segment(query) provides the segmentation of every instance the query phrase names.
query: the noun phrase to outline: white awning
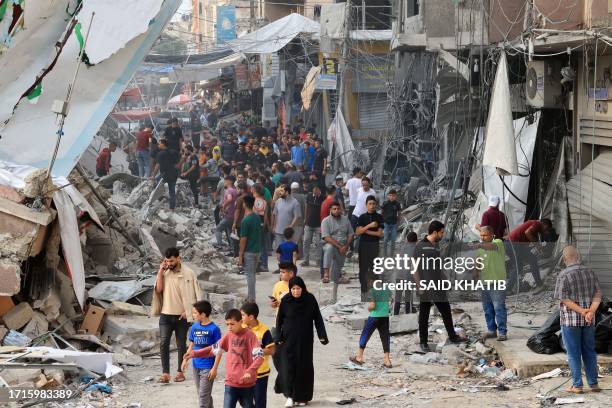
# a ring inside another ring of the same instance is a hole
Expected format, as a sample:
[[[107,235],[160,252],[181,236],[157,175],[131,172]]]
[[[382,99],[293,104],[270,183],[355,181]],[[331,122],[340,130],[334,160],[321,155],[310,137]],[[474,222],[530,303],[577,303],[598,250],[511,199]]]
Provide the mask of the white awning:
[[[230,41],[227,45],[235,51],[247,54],[259,54],[272,53],[281,49],[300,34],[319,34],[320,24],[297,13],[293,13],[263,27],[260,29],[242,36],[236,40]]]
[[[239,63],[246,58],[241,52],[236,52],[218,60],[205,64],[200,67],[203,69],[221,69],[229,66],[233,66]]]

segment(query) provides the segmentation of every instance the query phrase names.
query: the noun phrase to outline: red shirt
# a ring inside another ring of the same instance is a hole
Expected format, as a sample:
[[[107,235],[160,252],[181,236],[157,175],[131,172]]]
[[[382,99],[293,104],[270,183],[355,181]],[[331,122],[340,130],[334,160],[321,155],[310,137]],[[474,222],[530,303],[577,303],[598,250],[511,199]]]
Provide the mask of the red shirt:
[[[332,196],[327,196],[325,200],[323,201],[321,206],[320,215],[321,221],[325,218],[330,215],[330,209],[331,205],[334,201],[334,197]]]
[[[96,161],[96,169],[103,170],[108,174],[109,171],[111,166],[110,164],[111,160],[111,152],[107,146],[106,148],[102,149]]]
[[[543,232],[543,226],[541,222],[537,220],[529,220],[522,224],[521,224],[511,231],[509,235],[509,240],[512,242],[530,242],[525,233],[530,227],[534,226],[537,232]]]
[[[252,353],[253,349],[261,348],[261,343],[250,329],[244,329],[238,333],[227,332],[218,343],[219,347],[226,352],[226,371],[225,382],[228,386],[240,388],[249,388],[255,385],[257,378],[257,370],[265,360],[261,357],[253,357]],[[194,351],[194,356],[200,358],[213,356],[212,349],[212,345],[207,347]],[[243,380],[242,377],[247,372],[251,375],[249,380]]]
[[[507,226],[504,213],[500,211],[497,207],[489,207],[483,214],[481,220],[481,226],[489,226],[494,229],[494,234],[496,239],[502,239]]]
[[[136,151],[148,151],[149,149],[149,144],[150,139],[152,136],[150,131],[140,131],[136,133]]]

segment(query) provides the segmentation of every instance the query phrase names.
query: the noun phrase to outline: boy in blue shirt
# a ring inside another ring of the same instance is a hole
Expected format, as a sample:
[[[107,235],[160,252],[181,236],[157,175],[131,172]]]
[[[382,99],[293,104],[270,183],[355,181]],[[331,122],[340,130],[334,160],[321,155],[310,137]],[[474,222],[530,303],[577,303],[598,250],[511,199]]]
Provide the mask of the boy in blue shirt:
[[[298,244],[292,240],[295,232],[293,228],[289,227],[283,231],[283,235],[286,240],[280,244],[277,249],[277,258],[279,265],[286,262],[292,264],[297,265],[299,250]]]
[[[194,322],[190,328],[188,338],[190,342],[188,352],[201,349],[212,345],[218,342],[222,338],[221,331],[217,325],[209,319],[212,310],[212,306],[208,301],[202,300],[193,304],[192,313]],[[198,394],[199,408],[213,408],[212,391],[212,387],[217,374],[217,368],[221,360],[222,353],[219,353],[216,357],[202,358],[193,358],[194,377]]]

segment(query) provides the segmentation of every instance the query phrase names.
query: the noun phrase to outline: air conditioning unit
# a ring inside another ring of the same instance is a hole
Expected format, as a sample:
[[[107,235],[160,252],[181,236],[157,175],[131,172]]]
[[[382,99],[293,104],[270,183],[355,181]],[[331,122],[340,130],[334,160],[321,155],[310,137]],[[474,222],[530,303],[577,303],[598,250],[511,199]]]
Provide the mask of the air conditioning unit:
[[[562,79],[561,73],[562,63],[557,60],[548,59],[546,60],[530,61],[528,64],[526,78],[526,94],[527,104],[533,107],[540,108],[561,108],[563,103],[561,79]]]

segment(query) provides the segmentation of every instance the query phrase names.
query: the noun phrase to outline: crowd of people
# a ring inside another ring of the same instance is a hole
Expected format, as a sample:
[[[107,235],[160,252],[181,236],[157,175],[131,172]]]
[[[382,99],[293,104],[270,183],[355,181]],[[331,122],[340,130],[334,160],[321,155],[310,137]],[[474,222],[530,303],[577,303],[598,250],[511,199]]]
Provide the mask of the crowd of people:
[[[177,340],[180,368],[174,380],[182,382],[187,361],[192,359],[201,407],[213,406],[210,394],[222,351],[228,353],[224,407],[245,406],[265,407],[270,356],[278,372],[274,390],[287,396],[286,406],[304,405],[313,398],[313,323],[320,342],[327,345],[328,340],[317,302],[298,273],[298,266],[307,267],[317,259],[322,283],[332,283],[332,303],[337,301],[338,285],[349,282],[342,272],[345,260],[357,254],[361,299],[367,303],[370,314],[360,338],[357,353],[350,360],[357,365],[363,364],[365,348],[374,331],[379,332],[383,348],[382,366],[392,368],[390,356],[389,315],[400,313],[404,303],[406,313],[418,312],[419,341],[422,352],[429,352],[429,316],[432,305],[440,312],[450,343],[461,343],[468,340],[455,330],[447,291],[439,289],[390,291],[374,288],[374,260],[380,256],[391,257],[401,251],[414,258],[441,259],[439,244],[445,233],[444,223],[432,220],[421,238],[414,232],[404,233],[405,241],[396,247],[402,207],[396,190],[388,191],[383,201],[372,187],[371,181],[360,168],[354,168],[350,179],[328,175],[328,154],[316,133],[300,124],[293,129],[279,129],[266,123],[262,127],[245,114],[234,125],[193,111],[190,134],[185,136],[177,120],[172,119],[161,137],[154,138],[149,127],[143,126],[137,135],[135,147],[140,176],[153,178],[168,185],[170,210],[176,207],[176,183],[179,177],[188,181],[196,208],[203,199],[215,210],[215,246],[237,259],[238,272],[246,276],[247,296],[242,310],[232,310],[224,317],[228,332],[222,337],[219,327],[210,321],[211,305],[197,298],[194,273],[181,264],[177,249],[169,249],[158,274],[153,310],[159,314],[162,345],[162,382],[169,382],[169,342],[173,331]],[[537,287],[542,285],[538,263],[543,243],[557,239],[549,219],[527,221],[510,230],[505,215],[499,210],[500,198],[492,195],[479,225],[480,242],[470,245],[485,262],[474,278],[487,281],[507,281],[507,289],[482,290],[482,302],[487,328],[483,338],[507,339],[506,291],[518,288],[527,267]],[[580,371],[580,352],[585,360],[589,385],[596,391],[596,377],[592,377],[593,360],[583,336],[592,332],[579,331],[576,327],[591,327],[599,296],[597,278],[579,266],[577,251],[568,248],[564,256],[569,269],[559,277],[556,293],[562,308],[562,324],[574,379],[574,393],[583,387],[574,370]],[[268,305],[276,310],[276,325],[270,330],[258,320],[259,311],[256,294],[256,275],[268,271],[269,264],[279,276]],[[395,269],[394,281],[439,282],[446,278],[440,262],[424,262],[416,270]],[[110,156],[110,151],[101,154],[100,164],[108,170]],[[268,262],[271,255],[276,255],[276,263]]]

